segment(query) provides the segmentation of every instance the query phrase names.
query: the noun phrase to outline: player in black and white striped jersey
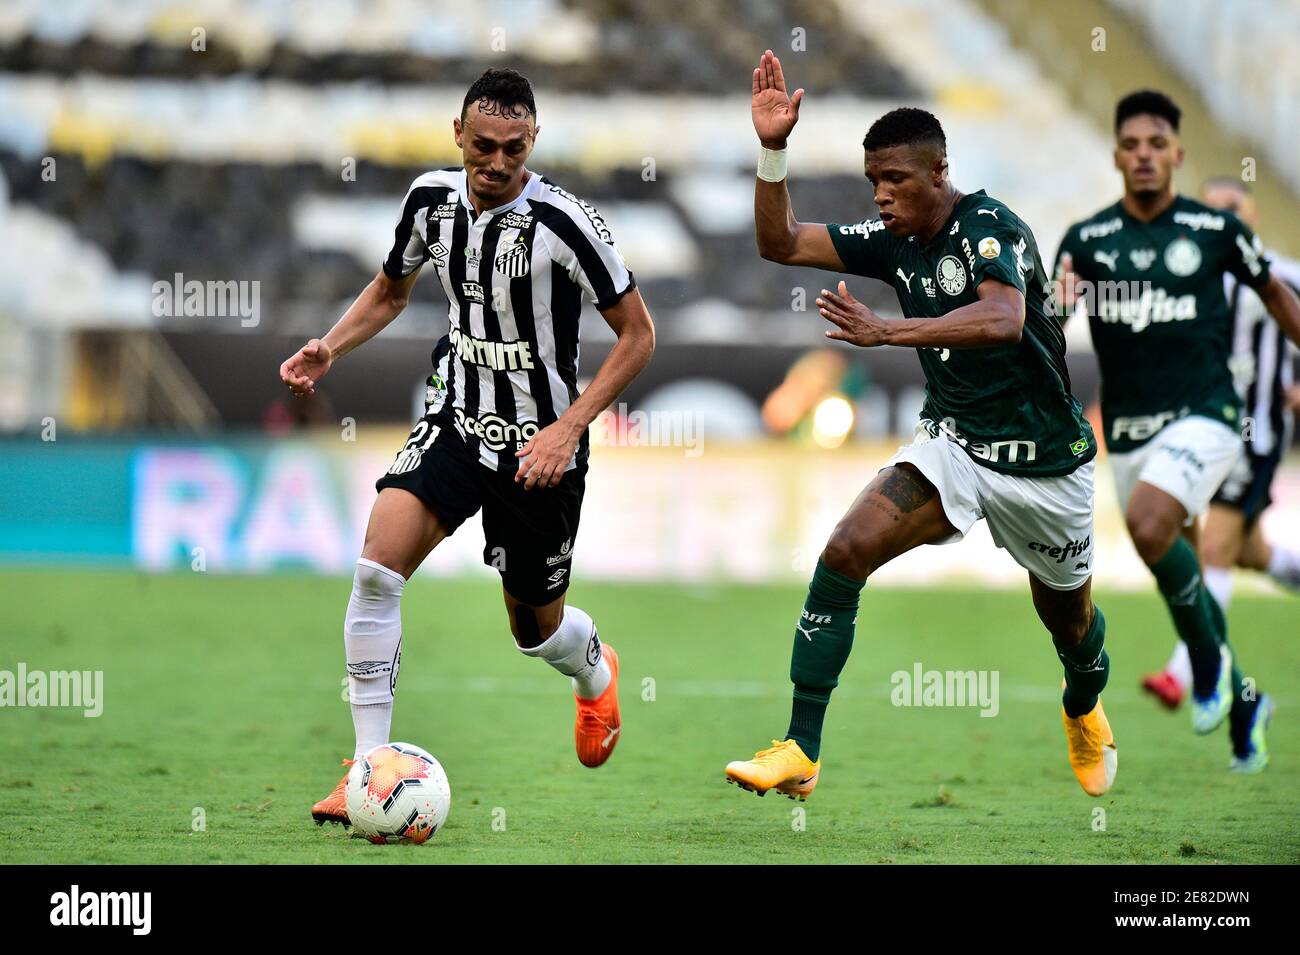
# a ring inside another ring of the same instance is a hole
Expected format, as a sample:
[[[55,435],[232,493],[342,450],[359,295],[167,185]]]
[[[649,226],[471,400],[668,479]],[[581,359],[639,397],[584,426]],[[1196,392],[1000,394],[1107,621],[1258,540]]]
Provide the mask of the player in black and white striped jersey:
[[[603,311],[614,307],[635,285],[602,217],[592,206],[539,175],[531,175],[513,200],[479,214],[469,206],[466,169],[453,168],[426,173],[413,183],[404,200],[392,250],[384,263],[385,275],[397,282],[431,261],[450,304],[451,363],[449,381],[455,426],[486,467],[509,472],[519,467],[516,454],[536,432],[557,420],[577,396],[578,327],[584,296]],[[575,468],[586,455],[585,437],[565,469]]]
[[[618,657],[601,642],[590,615],[565,603],[587,469],[587,427],[645,367],[655,346],[653,322],[605,222],[592,206],[525,167],[540,127],[529,81],[513,70],[491,69],[472,85],[452,126],[464,165],[425,174],[413,182],[401,205],[392,248],[376,278],[323,339],[314,339],[281,366],[281,378],[295,394],[311,394],[332,363],[376,334],[400,313],[424,264],[431,263],[449,301],[449,334],[434,352],[436,395],[380,481],[345,619],[344,639],[356,742],[353,759],[388,740],[401,645],[400,597],[406,581],[436,545],[481,508],[485,540],[484,562],[500,571],[511,630],[518,648],[570,676],[577,704],[575,742],[580,762],[597,767],[611,755],[621,729],[617,690]],[[593,302],[618,339],[585,392],[577,389],[580,316],[584,299]],[[346,822],[345,778],[312,811],[317,822]]]
[[[1295,411],[1300,408],[1300,388],[1295,384],[1293,363],[1296,350],[1255,293],[1225,272],[1225,292],[1233,322],[1232,372],[1243,406],[1243,455],[1213,497],[1201,533],[1200,548],[1206,587],[1226,613],[1231,597],[1233,567],[1260,571],[1288,589],[1300,592],[1300,551],[1292,543],[1267,540],[1260,524],[1261,513],[1272,503],[1271,486],[1277,470],[1293,440]],[[1210,206],[1232,212],[1254,230],[1258,222],[1258,209],[1252,193],[1238,177],[1209,179],[1202,188],[1201,200]],[[1177,707],[1191,681],[1191,669],[1185,646],[1180,640],[1164,671],[1148,675],[1142,684],[1167,706]],[[1272,270],[1300,295],[1300,264],[1268,251]]]

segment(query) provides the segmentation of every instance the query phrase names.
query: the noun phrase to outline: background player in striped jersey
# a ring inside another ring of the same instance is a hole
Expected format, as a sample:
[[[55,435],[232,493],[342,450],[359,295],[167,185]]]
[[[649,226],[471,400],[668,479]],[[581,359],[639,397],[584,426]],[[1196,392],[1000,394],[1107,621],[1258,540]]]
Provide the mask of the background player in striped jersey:
[[[1123,97],[1116,106],[1114,163],[1125,181],[1123,198],[1067,229],[1057,260],[1060,302],[1068,316],[1081,287],[1102,377],[1101,411],[1117,493],[1135,549],[1152,572],[1180,639],[1188,647],[1193,673],[1192,726],[1197,733],[1210,733],[1229,720],[1233,772],[1258,772],[1268,763],[1264,734],[1273,704],[1244,674],[1229,644],[1225,615],[1204,584],[1196,543],[1196,521],[1242,455],[1241,404],[1229,368],[1232,328],[1223,286],[1226,272],[1251,286],[1289,337],[1300,341],[1300,300],[1272,271],[1258,239],[1239,218],[1176,193],[1173,174],[1184,158],[1179,139],[1180,109],[1163,93],[1144,89]]]
[[[296,395],[310,395],[334,362],[375,335],[400,314],[424,263],[431,262],[450,304],[445,401],[433,402],[382,479],[372,511],[345,618],[344,638],[357,756],[388,740],[401,647],[400,598],[406,581],[436,545],[481,508],[485,538],[484,562],[500,571],[510,629],[519,649],[570,676],[577,703],[575,742],[581,762],[598,767],[612,754],[621,728],[617,691],[618,659],[612,648],[603,646],[590,615],[565,603],[587,467],[587,427],[647,365],[654,348],[653,322],[604,221],[593,207],[525,167],[540,128],[529,81],[513,70],[490,69],[469,88],[453,128],[464,166],[430,172],[415,180],[403,201],[392,248],[380,272],[325,337],[311,341],[281,366],[281,378]],[[577,390],[578,331],[583,299],[592,300],[618,339],[585,392]],[[314,819],[347,824],[343,778],[331,794],[313,807]]]
[[[1300,552],[1292,543],[1266,539],[1259,518],[1272,501],[1270,490],[1276,471],[1292,441],[1295,409],[1300,408],[1300,387],[1293,382],[1293,354],[1296,350],[1269,315],[1260,298],[1229,272],[1224,278],[1233,331],[1233,348],[1230,365],[1249,429],[1243,429],[1244,453],[1212,499],[1201,534],[1200,550],[1206,587],[1226,613],[1231,595],[1233,566],[1265,573],[1283,587],[1300,591]],[[1236,177],[1220,177],[1203,184],[1201,198],[1207,206],[1233,213],[1253,229],[1257,229],[1258,207],[1246,184]],[[1143,686],[1170,708],[1178,708],[1193,678],[1186,645],[1179,640],[1165,669],[1144,678]],[[1272,272],[1300,293],[1300,264],[1269,251]]]

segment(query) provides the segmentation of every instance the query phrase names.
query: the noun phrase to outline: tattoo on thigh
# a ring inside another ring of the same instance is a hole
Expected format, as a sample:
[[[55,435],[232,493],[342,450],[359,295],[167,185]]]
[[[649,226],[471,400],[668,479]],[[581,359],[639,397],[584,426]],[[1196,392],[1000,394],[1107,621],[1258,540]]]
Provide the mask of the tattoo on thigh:
[[[934,487],[905,468],[893,467],[883,480],[877,491],[896,505],[902,513],[911,513],[930,501],[935,495]]]
[[[888,517],[892,522],[897,523],[901,521],[901,515],[896,507],[886,503],[874,497],[868,497],[865,503],[868,506],[879,511]]]

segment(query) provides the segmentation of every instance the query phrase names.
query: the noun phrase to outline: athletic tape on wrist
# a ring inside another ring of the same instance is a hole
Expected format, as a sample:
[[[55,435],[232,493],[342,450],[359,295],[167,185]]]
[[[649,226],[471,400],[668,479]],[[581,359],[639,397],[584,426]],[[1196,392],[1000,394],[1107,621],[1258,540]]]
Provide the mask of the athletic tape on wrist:
[[[758,178],[770,182],[779,182],[787,178],[787,153],[786,149],[773,150],[761,146],[757,174]]]

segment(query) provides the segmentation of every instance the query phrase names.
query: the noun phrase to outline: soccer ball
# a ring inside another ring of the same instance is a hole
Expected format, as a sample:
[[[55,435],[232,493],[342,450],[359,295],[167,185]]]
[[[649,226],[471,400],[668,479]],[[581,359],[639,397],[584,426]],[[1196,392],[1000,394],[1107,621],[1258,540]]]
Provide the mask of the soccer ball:
[[[346,790],[347,811],[355,834],[366,838],[373,843],[421,844],[431,839],[445,822],[449,813],[451,801],[450,785],[442,766],[430,753],[409,743],[390,743],[376,747],[354,762],[349,773]]]

